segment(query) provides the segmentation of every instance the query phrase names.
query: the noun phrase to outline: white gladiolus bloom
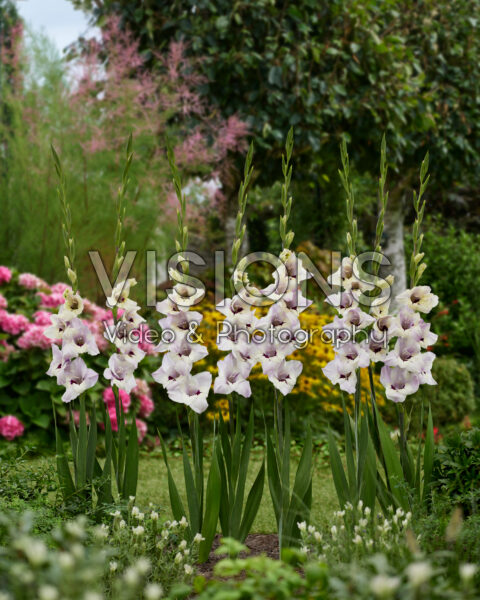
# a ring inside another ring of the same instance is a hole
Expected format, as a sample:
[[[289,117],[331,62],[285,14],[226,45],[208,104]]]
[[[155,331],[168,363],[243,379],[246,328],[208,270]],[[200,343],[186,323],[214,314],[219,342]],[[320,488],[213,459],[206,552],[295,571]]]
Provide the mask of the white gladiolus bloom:
[[[70,323],[63,336],[62,351],[63,357],[66,359],[73,358],[83,353],[87,353],[94,356],[99,354],[99,351],[93,335],[87,326],[78,318],[73,318]]]
[[[404,402],[407,396],[417,392],[419,385],[419,379],[418,375],[397,367],[383,366],[381,372],[380,381],[385,388],[387,398],[395,402]]]
[[[137,311],[139,308],[136,304],[136,306],[123,311],[121,318],[122,322],[127,323],[131,327],[135,329],[140,325],[145,322],[145,319],[139,315]]]
[[[208,354],[208,351],[206,347],[197,343],[190,343],[185,339],[178,339],[173,343],[168,345],[170,356],[176,361],[182,361],[190,365],[205,358]]]
[[[251,388],[247,378],[250,372],[251,368],[247,362],[237,361],[233,355],[229,354],[226,358],[218,362],[218,375],[214,383],[214,392],[218,394],[228,394],[235,392],[247,398],[251,396]]]
[[[63,371],[66,366],[70,361],[70,359],[65,359],[62,352],[57,345],[53,344],[52,347],[52,351],[53,357],[46,375],[57,378],[57,384],[61,385],[60,381]]]
[[[334,348],[336,352],[339,346],[352,340],[352,332],[351,327],[346,324],[343,318],[339,318],[338,316],[334,316],[334,319],[332,323],[327,324],[322,327],[322,331],[330,334],[330,338],[334,343]]]
[[[430,331],[431,324],[425,322],[421,319],[419,323],[419,330],[415,338],[419,343],[422,348],[428,348],[432,346],[436,343],[438,339],[438,335]]]
[[[279,303],[287,308],[287,309],[295,311],[299,314],[305,310],[313,304],[313,300],[310,300],[304,297],[300,289],[296,289],[298,290],[288,291],[281,299]]]
[[[193,375],[188,375],[184,377],[174,386],[167,390],[168,395],[171,400],[175,402],[184,404],[188,406],[198,413],[202,413],[208,408],[207,397],[210,389],[212,378],[212,374],[206,371]]]
[[[133,309],[137,306],[135,302],[129,299],[130,289],[136,284],[136,280],[134,278],[130,278],[125,281],[120,282],[113,288],[111,296],[107,298],[107,305],[110,309],[115,307],[120,308],[127,310]]]
[[[370,362],[370,358],[369,354],[365,349],[363,345],[356,343],[352,342],[348,342],[348,343],[340,345],[336,355],[349,362],[353,368],[364,367],[368,367]]]
[[[104,377],[110,381],[112,386],[115,385],[120,389],[122,389],[128,393],[137,385],[133,373],[137,365],[137,364],[125,355],[116,353],[111,356],[108,362],[108,367],[104,371]]]
[[[268,332],[272,327],[274,330],[281,329],[287,329],[294,331],[300,329],[300,323],[297,315],[295,311],[288,310],[287,308],[279,303],[276,303],[271,306],[266,316],[258,320],[258,328],[266,332]]]
[[[392,367],[398,367],[414,373],[419,373],[422,365],[422,355],[420,352],[420,344],[411,338],[399,338],[395,345],[394,350],[389,353],[385,361],[385,365]]]
[[[400,310],[396,320],[390,331],[391,336],[416,338],[421,336],[421,320],[420,315],[408,307],[402,307]]]
[[[303,366],[301,362],[297,360],[283,360],[279,363],[270,365],[264,368],[264,373],[267,375],[269,380],[274,386],[277,389],[285,396],[291,392],[296,383],[298,376],[302,373]]]
[[[348,393],[353,394],[355,390],[357,379],[355,372],[355,367],[351,365],[351,361],[348,361],[339,357],[337,357],[329,362],[322,370],[324,374],[334,385],[339,384],[340,389]]]
[[[348,309],[357,308],[358,304],[351,292],[341,292],[327,296],[325,301],[329,304],[333,306],[339,313],[343,315]]]
[[[167,389],[168,389],[176,385],[182,378],[190,373],[192,366],[192,362],[188,361],[174,360],[171,353],[166,353],[163,358],[161,367],[154,372],[152,374],[153,379]]]
[[[87,368],[86,363],[80,358],[76,358],[67,364],[63,370],[62,374],[57,378],[60,384],[65,386],[66,390],[62,397],[62,401],[66,403],[70,402],[95,385],[98,379],[98,374],[91,369]]]
[[[374,318],[363,311],[359,308],[351,308],[344,311],[343,316],[343,322],[347,327],[354,326],[358,329],[363,329],[375,322]]]
[[[168,296],[165,300],[161,301],[156,304],[156,311],[161,314],[165,315],[165,316],[178,314],[179,312],[188,310],[188,307],[184,307],[176,305]]]
[[[167,315],[165,318],[159,320],[158,322],[162,329],[169,329],[181,335],[186,335],[189,331],[191,326],[190,323],[194,322],[197,326],[203,318],[202,314],[196,311],[180,311],[176,313]]]
[[[390,300],[387,299],[383,293],[378,297],[374,299],[370,307],[370,314],[377,320],[381,318],[389,315],[390,304]]]
[[[79,315],[83,312],[84,304],[82,299],[79,294],[74,294],[68,287],[63,294],[65,299],[64,304],[60,306],[59,314],[62,318],[66,319],[70,319]]]
[[[259,350],[257,345],[250,343],[243,339],[240,339],[234,346],[233,344],[232,353],[238,363],[244,362],[248,366],[250,371],[253,366],[258,362],[259,358]]]
[[[312,274],[305,269],[302,261],[298,258],[294,252],[288,249],[284,249],[280,254],[280,259],[284,264],[287,271],[288,277],[297,279],[297,284],[302,282],[312,277]]]
[[[140,348],[138,343],[121,341],[118,345],[116,345],[122,355],[126,356],[129,360],[137,366],[140,361],[145,357],[146,353]]]
[[[405,305],[414,310],[424,313],[429,313],[434,307],[438,305],[438,298],[435,294],[431,293],[431,288],[428,286],[417,286],[411,289],[407,289],[396,297],[397,302],[402,305]]]
[[[174,286],[173,290],[169,291],[168,294],[169,299],[178,306],[179,310],[187,310],[201,301],[205,295],[205,291],[200,288],[196,288],[192,286],[181,283],[179,283]],[[182,278],[178,271],[170,270],[169,273],[171,278],[177,280]]]
[[[269,369],[273,368],[285,359],[285,357],[292,353],[295,350],[294,343],[278,344],[273,344],[268,341],[258,345],[259,356],[259,360],[262,366],[263,373],[266,373]]]
[[[251,306],[242,300],[240,296],[237,295],[232,298],[227,298],[216,306],[216,310],[225,316],[225,320],[229,322],[232,326],[237,324],[237,327],[253,327],[256,325],[257,319],[254,311]]]
[[[366,291],[371,289],[374,287],[370,282],[360,280],[354,273],[354,260],[350,257],[344,257],[338,270],[327,278],[328,283],[345,291],[354,293]]]
[[[384,362],[389,352],[388,346],[382,342],[376,342],[375,336],[371,336],[368,342],[368,344],[365,342],[364,346],[368,352],[371,361],[376,363],[377,362]]]
[[[397,329],[398,325],[394,316],[386,314],[388,315],[381,316],[377,318],[373,325],[373,331],[375,332],[374,339],[379,339],[386,335],[387,340],[393,336],[396,329]]]
[[[435,385],[437,384],[432,375],[431,371],[433,363],[435,359],[435,354],[431,352],[426,352],[421,355],[421,361],[418,373],[419,379],[420,384]]]
[[[68,328],[73,317],[66,319],[53,313],[50,317],[52,324],[46,328],[43,334],[47,338],[56,340],[59,339],[63,339],[65,332]]]

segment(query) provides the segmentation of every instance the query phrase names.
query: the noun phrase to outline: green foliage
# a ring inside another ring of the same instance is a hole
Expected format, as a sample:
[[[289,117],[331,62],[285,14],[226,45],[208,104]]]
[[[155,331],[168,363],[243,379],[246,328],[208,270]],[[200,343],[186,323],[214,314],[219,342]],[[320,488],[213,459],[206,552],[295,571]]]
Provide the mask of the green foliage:
[[[480,364],[480,325],[476,310],[476,306],[480,292],[480,281],[478,275],[480,271],[480,236],[445,223],[432,221],[427,221],[427,226],[424,234],[423,249],[426,254],[428,266],[424,273],[422,281],[427,285],[433,286],[440,299],[440,304],[433,315],[432,327],[440,338],[434,349],[437,354],[453,354],[467,363],[477,386],[479,382]],[[467,395],[469,388],[469,381],[467,381]]]
[[[123,520],[119,511],[115,512],[106,524],[92,527],[84,516],[60,524],[51,531],[39,536],[36,530],[36,516],[28,511],[21,515],[0,512],[0,538],[3,542],[0,554],[0,589],[14,600],[58,599],[73,600],[86,598],[133,600],[140,598],[158,599],[170,591],[173,585],[177,591],[191,581],[194,570],[192,566],[197,554],[197,546],[184,541],[184,531],[180,524],[159,520],[159,515],[155,510],[145,515],[136,507],[131,508]],[[178,597],[174,589],[171,598]]]
[[[200,532],[202,539],[199,549],[199,562],[205,562],[208,558],[216,531],[219,516],[222,493],[222,481],[217,450],[217,446],[214,440],[212,456],[205,490],[203,456],[205,451],[203,434],[199,424],[198,414],[192,412],[189,419],[192,462],[190,461],[184,441],[180,423],[178,423],[180,437],[182,441],[182,451],[184,480],[187,497],[189,520],[187,535],[190,542]],[[187,514],[169,465],[167,449],[163,440],[160,435],[163,457],[167,473],[170,504],[175,519],[180,520]]]
[[[294,125],[298,154],[295,167],[308,217],[303,224],[307,229],[315,222],[313,242],[322,246],[336,246],[343,235],[334,219],[341,205],[337,180],[337,147],[342,136],[349,138],[352,158],[361,177],[366,177],[376,187],[377,158],[374,151],[385,131],[390,151],[390,166],[402,176],[395,191],[401,194],[415,176],[415,169],[429,148],[432,177],[431,194],[435,194],[436,208],[447,214],[459,191],[468,202],[478,187],[480,140],[478,133],[480,112],[477,100],[480,74],[480,41],[477,30],[480,19],[480,0],[385,1],[308,0],[282,3],[266,0],[216,1],[201,0],[151,1],[135,7],[127,0],[106,0],[100,3],[83,0],[71,0],[76,6],[84,8],[101,27],[109,15],[118,14],[122,23],[132,28],[153,69],[158,62],[157,51],[164,52],[171,38],[186,40],[191,55],[205,57],[202,68],[209,80],[206,93],[223,115],[239,114],[247,117],[256,140],[258,160],[263,167],[256,180],[260,187],[268,184],[276,167],[274,159],[281,153],[285,132]],[[375,202],[375,191],[369,199],[371,208]]]
[[[275,391],[275,403],[274,414],[275,426],[271,435],[266,423],[265,432],[267,456],[267,477],[277,525],[280,553],[287,547],[299,545],[299,533],[297,525],[299,521],[309,521],[312,503],[312,437],[310,428],[307,424],[305,442],[295,474],[292,487],[290,479],[290,462],[291,442],[290,409],[288,397],[278,398]]]
[[[422,386],[417,393],[413,395],[410,401],[413,406],[430,402],[434,417],[434,425],[441,428],[460,423],[467,415],[471,415],[475,409],[474,387],[471,375],[467,367],[453,357],[439,356],[433,364],[432,373],[434,378],[437,382],[437,386]]]
[[[446,437],[436,453],[434,468],[434,491],[451,506],[461,505],[466,513],[479,513],[480,491],[480,428],[474,428],[466,431],[454,433]]]
[[[251,528],[257,514],[263,494],[265,474],[265,465],[263,460],[244,507],[244,500],[246,483],[254,432],[254,411],[252,405],[245,434],[242,439],[240,411],[238,406],[235,433],[228,436],[227,427],[220,414],[219,429],[219,436],[217,440],[217,454],[221,478],[221,498],[219,514],[222,535],[244,542]]]
[[[14,498],[24,501],[32,502],[41,498],[48,493],[56,490],[55,476],[53,465],[48,463],[32,466],[26,457],[34,450],[26,448],[23,452],[16,445],[13,450],[0,457],[0,493],[1,503],[3,510]]]

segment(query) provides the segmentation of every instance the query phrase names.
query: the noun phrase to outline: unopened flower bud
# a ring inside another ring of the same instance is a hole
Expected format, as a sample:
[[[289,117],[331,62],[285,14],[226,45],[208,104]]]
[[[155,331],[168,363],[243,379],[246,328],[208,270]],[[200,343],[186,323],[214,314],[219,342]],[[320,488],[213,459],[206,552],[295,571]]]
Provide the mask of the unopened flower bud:
[[[70,281],[71,281],[72,285],[76,285],[75,284],[77,280],[77,276],[75,272],[70,268],[67,269],[67,274]]]

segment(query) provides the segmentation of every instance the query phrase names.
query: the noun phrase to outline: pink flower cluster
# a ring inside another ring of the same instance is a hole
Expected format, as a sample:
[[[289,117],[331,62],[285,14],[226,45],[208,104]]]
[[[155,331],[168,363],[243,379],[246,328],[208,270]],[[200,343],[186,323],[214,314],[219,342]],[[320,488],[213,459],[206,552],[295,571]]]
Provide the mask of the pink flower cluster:
[[[14,439],[23,435],[24,431],[24,426],[20,420],[14,416],[8,415],[0,418],[0,435],[10,441]]]
[[[148,418],[154,410],[154,404],[150,394],[150,389],[147,383],[143,380],[137,379],[137,387],[133,388],[132,393],[138,400],[139,404],[138,415],[143,418]],[[118,424],[115,404],[115,400],[113,388],[109,387],[104,390],[103,395],[103,399],[106,404],[113,432],[118,430]],[[123,409],[124,413],[128,413],[131,405],[131,396],[124,389],[119,389],[119,396]],[[136,422],[139,438],[139,442],[143,440],[147,432],[147,424],[141,419],[137,418]],[[102,423],[102,428],[105,426]]]
[[[63,293],[58,292],[54,292],[49,294],[42,292],[38,292],[37,295],[41,300],[41,308],[56,308],[64,303],[65,299]]]
[[[23,273],[19,275],[18,280],[19,285],[28,289],[48,288],[48,284],[38,277],[30,273]]]
[[[49,339],[44,336],[43,333],[45,329],[45,324],[33,324],[29,323],[24,332],[16,341],[17,346],[22,349],[28,349],[37,347],[46,350],[50,348],[54,340]]]
[[[9,269],[5,266],[0,266],[0,284],[7,283],[11,280],[12,274],[11,270]]]
[[[3,362],[7,362],[11,353],[15,352],[15,347],[9,344],[4,340],[0,340],[0,360]]]
[[[1,330],[12,335],[17,335],[24,331],[28,327],[29,323],[28,319],[23,315],[14,313],[9,313],[5,310],[1,309],[0,312],[0,330]]]
[[[5,309],[8,307],[8,303],[6,299],[3,295],[0,294],[0,309]]]

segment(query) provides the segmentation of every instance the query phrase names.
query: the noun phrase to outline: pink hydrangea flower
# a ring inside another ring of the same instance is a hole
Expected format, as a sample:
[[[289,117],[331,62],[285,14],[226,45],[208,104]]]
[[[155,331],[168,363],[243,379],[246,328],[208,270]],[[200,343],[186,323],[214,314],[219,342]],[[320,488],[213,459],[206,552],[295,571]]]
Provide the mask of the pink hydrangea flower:
[[[140,442],[142,442],[144,438],[147,433],[147,425],[144,421],[140,419],[136,419],[136,423],[138,434],[139,443]]]
[[[150,397],[143,394],[139,396],[140,405],[139,412],[139,416],[144,418],[148,418],[152,413],[155,407],[154,403]]]
[[[50,312],[39,310],[41,311],[37,311],[33,314],[34,322],[34,323],[38,325],[49,326],[51,325],[51,314]]]
[[[108,407],[108,412],[110,419],[112,431],[118,431],[118,424],[116,412],[114,405],[113,407]],[[105,428],[104,424],[102,424],[102,428]],[[125,419],[125,424],[127,424],[126,420]]]
[[[113,390],[110,386],[103,391],[103,399],[109,411],[112,409],[115,413],[115,399]],[[122,403],[123,408],[124,412],[128,412],[131,402],[130,396],[125,390],[119,389],[119,396]]]
[[[24,426],[20,420],[14,416],[8,415],[0,418],[0,435],[1,435],[8,440],[11,441],[15,438],[23,435],[24,431]]]
[[[51,286],[50,291],[51,289],[52,294],[62,294],[64,293],[66,289],[71,289],[69,285],[68,285],[64,283],[60,282]]]
[[[92,302],[87,299],[84,299],[84,306],[85,312],[89,313],[92,317],[94,321],[102,322],[103,321],[113,321],[113,316],[112,311],[103,308]]]
[[[11,314],[4,310],[0,310],[0,329],[7,333],[13,335],[17,335],[26,329],[29,323],[28,319],[24,315],[18,314]]]
[[[80,422],[80,411],[76,410],[73,410],[73,416],[75,425],[78,427]],[[87,413],[86,416],[86,422],[88,426],[90,423],[89,415]],[[70,420],[70,413],[67,413],[67,419],[66,417],[67,424]]]
[[[35,275],[30,273],[23,273],[19,275],[18,281],[19,285],[28,289],[35,289],[48,286],[44,281]]]
[[[11,353],[15,352],[15,347],[9,344],[4,340],[0,340],[0,360],[3,362],[7,362],[9,357]]]
[[[65,299],[62,293],[55,293],[47,294],[43,292],[37,292],[37,296],[39,296],[41,300],[41,308],[55,308],[64,304]]]
[[[8,307],[8,303],[6,299],[3,295],[0,294],[0,309],[5,309]]]
[[[142,323],[137,330],[139,334],[140,338],[138,345],[140,349],[148,355],[156,355],[157,353],[153,344],[148,341],[148,337],[149,327],[147,323]]]
[[[17,339],[16,343],[19,348],[28,349],[38,347],[45,350],[51,347],[54,340],[49,339],[43,335],[45,329],[45,325],[31,324],[29,323],[21,337]]]
[[[12,274],[11,270],[4,266],[0,266],[0,284],[7,283],[11,280]]]

